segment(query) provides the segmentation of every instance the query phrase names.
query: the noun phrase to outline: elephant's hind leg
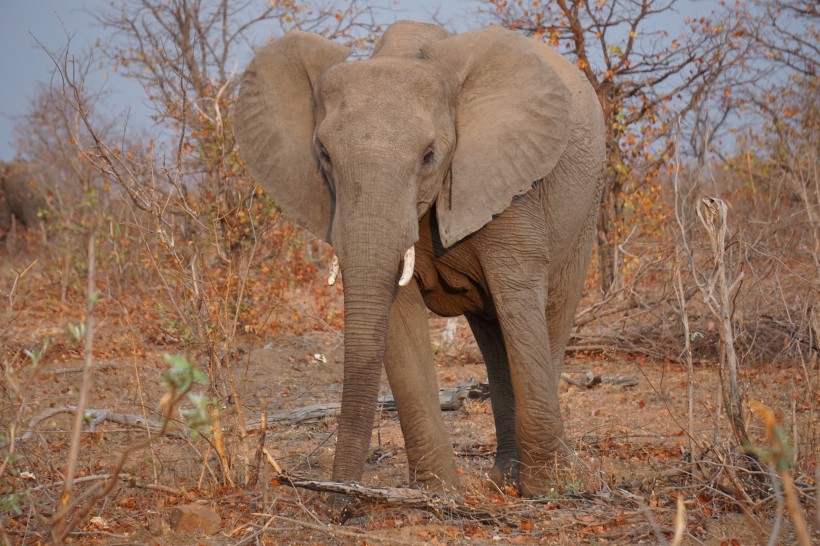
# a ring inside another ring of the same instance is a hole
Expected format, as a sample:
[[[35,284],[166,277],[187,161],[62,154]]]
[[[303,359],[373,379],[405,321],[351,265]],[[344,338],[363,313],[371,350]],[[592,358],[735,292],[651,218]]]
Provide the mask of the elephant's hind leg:
[[[409,467],[410,481],[427,489],[454,493],[458,492],[458,481],[451,438],[444,425],[441,413],[433,356],[428,329],[426,308],[414,279],[407,286],[400,288],[391,312],[389,333],[385,353],[385,367],[392,392],[398,407],[399,417],[404,438]]]
[[[566,442],[558,397],[558,387],[560,368],[553,357],[546,317],[545,267],[518,263],[518,276],[510,278],[511,266],[488,271],[488,281],[506,347],[515,401],[515,434],[521,462],[520,475],[520,490],[525,495],[546,494],[553,484],[555,463],[572,455]]]
[[[498,319],[481,317],[467,312],[466,317],[485,361],[490,388],[490,396],[496,433],[497,447],[495,462],[489,476],[491,482],[496,486],[513,485],[518,486],[519,471],[520,465],[518,448],[515,436],[515,401],[506,348]]]

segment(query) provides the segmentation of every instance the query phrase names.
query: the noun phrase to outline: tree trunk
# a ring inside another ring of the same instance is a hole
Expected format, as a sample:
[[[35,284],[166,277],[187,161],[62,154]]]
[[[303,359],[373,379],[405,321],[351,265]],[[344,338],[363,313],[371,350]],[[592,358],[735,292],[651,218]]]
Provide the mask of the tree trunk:
[[[597,244],[600,279],[600,287],[604,295],[620,288],[622,284],[621,274],[623,269],[623,257],[618,248],[619,240],[618,227],[623,223],[623,199],[621,195],[623,186],[619,175],[612,169],[608,167],[605,177],[605,184],[598,215],[597,236]]]

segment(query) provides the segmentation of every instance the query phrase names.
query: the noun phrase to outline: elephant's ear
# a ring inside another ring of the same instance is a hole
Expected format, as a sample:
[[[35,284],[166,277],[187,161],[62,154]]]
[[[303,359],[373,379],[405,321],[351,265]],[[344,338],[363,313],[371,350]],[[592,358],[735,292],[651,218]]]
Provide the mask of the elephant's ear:
[[[452,163],[452,171],[439,195],[436,207],[440,234],[444,245],[449,246],[479,229],[508,207],[513,197],[528,192],[535,182],[547,176],[558,162],[569,140],[571,94],[557,73],[537,50],[538,44],[515,32],[498,28],[491,28],[454,36],[422,48],[424,57],[442,62],[461,82],[457,103],[457,144]]]
[[[405,20],[399,20],[389,26],[375,45],[372,57],[381,56],[401,56],[422,58],[421,48],[430,43],[449,37],[451,35],[443,28],[434,24]]]
[[[352,50],[311,33],[292,32],[259,50],[243,75],[235,120],[235,132],[241,155],[252,175],[266,190],[285,214],[305,227],[315,235],[328,241],[333,203],[330,191],[324,180],[312,151],[314,123],[313,83],[326,68],[345,59]]]

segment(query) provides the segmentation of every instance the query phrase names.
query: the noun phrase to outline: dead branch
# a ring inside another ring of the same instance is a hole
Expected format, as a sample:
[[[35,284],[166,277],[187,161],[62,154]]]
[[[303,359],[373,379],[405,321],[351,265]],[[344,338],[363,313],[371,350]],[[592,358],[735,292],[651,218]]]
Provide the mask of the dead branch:
[[[621,302],[608,308],[606,306],[618,296],[622,296],[623,290],[621,289],[608,294],[604,299],[593,304],[577,313],[574,322],[574,328],[579,328],[595,321],[609,316],[623,313],[641,306],[637,301],[630,299]],[[579,334],[576,330],[575,335]]]
[[[582,345],[568,345],[566,348],[566,354],[585,353],[609,353],[632,354],[640,354],[660,360],[664,360],[664,356],[660,353],[649,349],[633,345],[623,346],[616,344],[586,344]]]
[[[341,405],[338,401],[329,403],[307,406],[286,412],[267,416],[264,428],[260,420],[248,421],[247,431],[255,431],[268,428],[272,425],[281,423],[291,425],[338,416]],[[152,434],[160,434],[164,429],[164,424],[135,414],[114,412],[109,410],[96,408],[86,408],[83,413],[83,419],[88,421],[88,430],[92,432],[104,421],[142,430]],[[443,388],[439,390],[440,407],[442,411],[456,411],[461,408],[465,399],[480,401],[489,398],[489,384],[470,381],[454,387]],[[566,374],[561,374],[561,379],[570,384],[584,388],[591,388],[602,383],[628,387],[638,385],[638,379],[630,376],[611,376],[596,374],[588,370],[580,381]],[[58,406],[47,410],[31,418],[28,423],[26,432],[13,440],[18,444],[30,441],[38,426],[43,422],[63,413],[76,414],[77,406]],[[379,396],[378,403],[383,411],[397,411],[397,406],[392,395]],[[176,438],[189,438],[190,428],[178,425],[180,428],[168,431],[166,426],[165,436]],[[12,440],[0,442],[0,449],[5,448]]]
[[[83,366],[79,367],[69,367],[59,368],[52,370],[48,370],[46,374],[57,375],[62,375],[83,372],[84,368]],[[95,370],[99,370],[116,368],[121,367],[119,364],[113,363],[97,363],[91,366]]]
[[[119,478],[123,473],[124,466],[134,452],[149,447],[156,437],[150,436],[131,443],[125,447],[113,467],[109,478],[77,495],[63,506],[58,509],[52,517],[52,538],[55,543],[62,543],[66,537],[89,513],[99,501],[107,497],[118,482]],[[163,420],[158,436],[164,435],[171,422],[171,417],[175,408],[190,389],[190,385],[179,392],[173,384],[161,403],[163,411]]]
[[[817,342],[811,339],[807,339],[802,335],[800,334],[799,330],[793,325],[765,314],[759,317],[769,321],[782,330],[792,339],[794,339],[805,345],[816,352],[820,353],[820,346],[818,346]]]
[[[566,382],[577,387],[588,388],[592,388],[600,384],[613,384],[618,386],[627,387],[636,386],[639,382],[638,378],[627,376],[609,376],[597,374],[591,371],[586,371],[580,380],[576,380],[565,373],[561,373],[561,379]]]
[[[162,492],[178,496],[185,496],[185,492],[180,489],[161,484],[139,481],[136,476],[128,473],[121,473],[116,477],[128,487],[144,489]],[[107,480],[111,478],[113,474],[107,473],[80,477],[74,479],[74,484],[96,481]],[[27,494],[40,490],[58,488],[63,486],[63,481],[39,485],[27,490]]]
[[[394,536],[384,537],[363,531],[358,531],[342,529],[337,526],[317,524],[277,515],[265,514],[253,514],[255,515],[267,517],[268,519],[264,525],[258,526],[260,529],[236,544],[238,546],[249,544],[260,535],[267,532],[274,520],[282,521],[308,529],[318,531],[336,537],[356,538],[357,542],[368,543],[375,542],[411,546],[415,546],[426,543],[402,540]]]
[[[362,514],[366,504],[378,504],[391,508],[405,508],[423,510],[445,517],[458,517],[486,523],[513,525],[503,515],[473,508],[457,502],[452,499],[428,494],[420,490],[410,488],[382,487],[370,487],[355,483],[345,483],[318,481],[291,476],[280,467],[268,452],[263,450],[278,482],[295,487],[321,492],[339,494],[355,498],[359,501],[354,505],[347,505],[342,512],[342,522]]]
[[[162,423],[146,419],[138,415],[112,412],[102,409],[86,408],[83,413],[83,419],[90,417],[89,430],[93,431],[96,426],[107,421],[148,431],[153,434],[159,434],[163,429]],[[64,413],[76,414],[77,406],[61,406],[51,408],[29,419],[27,430],[22,436],[15,438],[15,442],[22,443],[30,440],[39,424],[51,418]],[[169,431],[169,436],[187,436],[187,430],[181,431]],[[6,447],[12,440],[0,442],[0,448]]]

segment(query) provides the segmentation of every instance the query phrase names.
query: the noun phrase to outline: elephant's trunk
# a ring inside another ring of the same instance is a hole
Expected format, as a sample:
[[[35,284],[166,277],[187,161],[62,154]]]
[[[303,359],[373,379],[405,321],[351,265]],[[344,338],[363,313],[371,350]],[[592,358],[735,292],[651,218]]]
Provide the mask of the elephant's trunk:
[[[345,355],[342,403],[333,473],[333,479],[337,481],[357,481],[361,479],[370,442],[387,336],[390,310],[397,288],[396,275],[398,267],[398,256],[376,256],[368,251],[364,264],[355,254],[342,259],[345,307]]]
[[[370,441],[387,338],[390,311],[398,290],[402,257],[417,239],[418,221],[416,217],[414,185],[407,183],[408,173],[394,162],[381,159],[387,155],[368,154],[338,166],[338,198],[333,230],[333,245],[339,257],[344,288],[345,332],[345,357],[342,402],[333,476],[336,481],[357,481],[361,479]],[[412,266],[411,259],[406,259],[405,266]]]

